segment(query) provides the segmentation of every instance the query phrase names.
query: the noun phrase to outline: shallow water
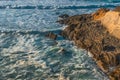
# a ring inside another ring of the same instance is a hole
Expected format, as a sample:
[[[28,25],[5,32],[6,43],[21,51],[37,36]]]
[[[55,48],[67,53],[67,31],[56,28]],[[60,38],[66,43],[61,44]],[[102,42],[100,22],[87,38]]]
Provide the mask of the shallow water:
[[[101,1],[101,0],[95,1],[97,0],[30,0],[28,1],[24,0],[18,1],[20,0],[11,0],[7,1],[0,1],[0,76],[0,80],[58,80],[63,78],[67,80],[106,80],[108,79],[106,75],[101,72],[97,67],[95,63],[85,50],[76,48],[72,42],[62,38],[62,37],[58,38],[56,41],[46,38],[45,35],[49,31],[57,33],[64,28],[64,26],[57,23],[56,22],[58,18],[59,15],[64,14],[74,15],[86,13],[90,13],[101,7],[112,8],[120,4],[120,1],[116,0]]]

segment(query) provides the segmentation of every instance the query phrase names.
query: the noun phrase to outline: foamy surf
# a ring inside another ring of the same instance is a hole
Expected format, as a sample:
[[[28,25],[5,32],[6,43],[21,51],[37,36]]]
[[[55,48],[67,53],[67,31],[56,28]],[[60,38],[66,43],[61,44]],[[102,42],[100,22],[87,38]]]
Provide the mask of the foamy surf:
[[[64,28],[60,25],[56,23],[58,16],[64,13],[65,14],[73,15],[89,13],[93,12],[96,9],[100,7],[108,7],[112,8],[120,4],[118,0],[118,2],[112,1],[100,1],[96,2],[96,0],[82,0],[78,1],[64,0],[32,0],[27,1],[23,0],[20,1],[16,0],[3,1],[1,0],[0,3],[0,56],[0,76],[1,74],[0,80],[16,80],[14,79],[31,80],[63,80],[108,80],[108,79],[105,74],[102,73],[98,68],[95,63],[92,59],[91,57],[92,55],[89,56],[87,51],[80,49],[77,48],[72,42],[60,37],[55,41],[45,37],[45,33],[52,32],[58,34],[58,32]]]
[[[2,72],[1,75],[2,75],[1,79],[36,79],[34,80],[41,79],[39,80],[45,79],[49,79],[56,80],[62,77],[62,78],[70,80],[79,79],[84,80],[89,79],[96,80],[100,80],[102,79],[107,80],[106,76],[98,69],[94,61],[87,55],[87,51],[77,49],[74,45],[73,47],[73,43],[66,40],[58,40],[56,45],[55,41],[50,39],[46,38],[38,33],[39,34],[29,34],[31,33],[26,34],[22,34],[18,32],[14,33],[15,32],[10,32],[6,33],[2,32],[0,36],[0,43],[2,43],[0,46],[1,58],[0,56],[1,63],[0,68]],[[62,50],[60,49],[64,49],[64,51]]]

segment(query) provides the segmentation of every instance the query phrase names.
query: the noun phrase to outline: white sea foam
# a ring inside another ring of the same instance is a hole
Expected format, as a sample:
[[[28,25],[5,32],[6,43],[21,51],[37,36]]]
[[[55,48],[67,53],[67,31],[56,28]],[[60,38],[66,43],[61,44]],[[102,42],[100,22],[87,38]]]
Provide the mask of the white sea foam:
[[[38,36],[38,34],[25,34],[15,33],[11,35],[11,33],[7,32],[9,33],[2,33],[0,36],[0,41],[5,43],[0,45],[1,47],[1,57],[8,59],[9,59],[9,61],[3,60],[2,63],[3,63],[1,67],[0,67],[3,71],[8,69],[6,68],[9,68],[11,71],[8,73],[3,73],[7,76],[5,77],[9,77],[9,75],[15,74],[16,71],[17,73],[16,69],[20,69],[19,70],[16,77],[14,78],[19,78],[20,80],[20,76],[25,75],[27,75],[27,73],[25,74],[20,74],[23,72],[29,72],[28,68],[31,66],[31,70],[36,72],[32,73],[37,75],[32,76],[33,80],[36,76],[37,79],[41,79],[45,77],[47,79],[52,75],[55,76],[57,76],[59,79],[61,74],[64,79],[66,74],[67,78],[66,79],[70,78],[71,79],[92,79],[99,80],[104,79],[102,80],[107,80],[106,76],[102,74],[101,74],[100,70],[96,67],[95,67],[96,65],[92,59],[88,56],[87,51],[80,49],[78,49],[74,46],[73,46],[72,42],[65,40],[58,40],[58,44],[54,45],[52,44],[55,42],[42,36]],[[8,42],[12,45],[7,46],[7,49],[5,46]],[[65,52],[61,54],[61,49],[64,49]],[[50,77],[53,79],[55,79],[55,77]],[[38,75],[42,77],[37,77]],[[47,74],[51,74],[51,75],[47,75]],[[2,67],[3,65],[5,68]],[[37,73],[38,71],[39,73],[39,74]],[[10,64],[5,64],[8,63]],[[22,67],[22,70],[20,70],[21,69]],[[44,71],[44,75],[43,73]],[[62,71],[62,75],[61,73]],[[89,77],[86,77],[87,76]]]

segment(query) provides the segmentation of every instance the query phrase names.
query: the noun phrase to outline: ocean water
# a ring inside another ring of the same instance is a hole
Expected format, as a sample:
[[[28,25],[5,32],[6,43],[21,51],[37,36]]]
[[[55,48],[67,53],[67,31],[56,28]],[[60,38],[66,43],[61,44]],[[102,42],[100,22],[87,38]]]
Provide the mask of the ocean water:
[[[74,46],[73,42],[65,39],[61,37],[57,38],[57,40],[53,40],[45,37],[46,32],[53,32],[57,34],[64,28],[64,25],[61,25],[55,22],[58,20],[58,16],[62,14],[75,15],[86,13],[90,13],[93,12],[99,8],[103,7],[106,8],[113,8],[120,5],[120,1],[118,0],[0,0],[0,80],[109,80],[105,74],[99,69],[88,53],[91,54],[83,49],[79,49],[75,46]]]

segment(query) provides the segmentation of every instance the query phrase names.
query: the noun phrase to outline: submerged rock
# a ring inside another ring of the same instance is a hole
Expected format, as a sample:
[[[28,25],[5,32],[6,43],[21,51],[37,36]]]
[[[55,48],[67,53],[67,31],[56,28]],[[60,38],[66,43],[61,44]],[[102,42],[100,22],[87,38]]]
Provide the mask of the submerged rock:
[[[120,78],[120,58],[120,27],[120,12],[112,11],[108,9],[102,8],[93,13],[89,14],[85,14],[72,16],[58,21],[61,25],[62,24],[68,25],[61,33],[62,36],[67,39],[72,40],[77,47],[85,49],[89,51],[93,55],[93,59],[94,59],[98,66],[105,74],[109,76],[110,80],[119,80]],[[116,10],[117,9],[118,11],[118,8],[114,9]]]

